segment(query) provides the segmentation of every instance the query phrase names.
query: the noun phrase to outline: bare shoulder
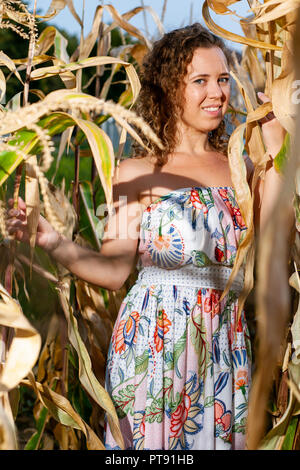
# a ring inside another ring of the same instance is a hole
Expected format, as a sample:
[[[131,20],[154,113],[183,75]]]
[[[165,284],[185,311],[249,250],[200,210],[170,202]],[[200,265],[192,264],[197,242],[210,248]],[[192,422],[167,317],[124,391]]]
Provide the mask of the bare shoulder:
[[[113,182],[113,197],[115,201],[122,196],[127,197],[128,203],[139,203],[141,187],[145,184],[146,175],[151,172],[151,167],[148,161],[147,157],[131,157],[123,160],[116,166],[112,184]]]
[[[123,159],[115,169],[114,177],[113,180],[113,184],[118,184],[119,182],[130,181],[132,182],[146,171],[150,169],[150,164],[147,157],[131,157],[129,158]]]

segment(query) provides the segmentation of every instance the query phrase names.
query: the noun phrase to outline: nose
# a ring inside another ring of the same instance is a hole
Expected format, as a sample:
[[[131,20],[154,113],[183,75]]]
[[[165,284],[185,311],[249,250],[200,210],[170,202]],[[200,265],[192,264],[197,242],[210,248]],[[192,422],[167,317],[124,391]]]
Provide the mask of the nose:
[[[223,95],[223,91],[221,87],[219,82],[214,80],[210,80],[207,87],[207,96],[212,99],[215,98],[221,98]]]

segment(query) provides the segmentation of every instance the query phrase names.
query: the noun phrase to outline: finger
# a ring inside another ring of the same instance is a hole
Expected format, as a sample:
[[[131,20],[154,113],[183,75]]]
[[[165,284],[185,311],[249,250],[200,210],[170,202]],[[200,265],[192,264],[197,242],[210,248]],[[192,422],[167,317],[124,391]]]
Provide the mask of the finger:
[[[13,229],[17,227],[17,229],[21,229],[26,227],[25,226],[23,222],[17,219],[12,219],[6,224],[8,229]]]
[[[15,226],[9,226],[11,227],[7,227],[8,234],[11,235],[12,235],[17,232],[23,233],[23,231],[19,228],[21,227]]]
[[[270,102],[271,101],[269,97],[265,94],[261,92],[258,92],[257,94],[259,99],[264,103],[266,102]]]
[[[8,211],[7,212],[5,217],[7,221],[8,220],[16,218],[24,222],[26,221],[26,214],[22,211],[20,211],[16,209],[12,209]]]
[[[8,218],[9,217],[17,217],[19,215],[19,211],[16,209],[11,209],[7,211]]]
[[[24,211],[26,211],[26,205],[24,201],[21,197],[18,197],[18,208]]]
[[[22,198],[20,197],[18,197],[18,209],[25,211],[26,211],[26,205]],[[14,199],[12,198],[11,197],[8,201],[8,206],[10,207],[14,207]]]

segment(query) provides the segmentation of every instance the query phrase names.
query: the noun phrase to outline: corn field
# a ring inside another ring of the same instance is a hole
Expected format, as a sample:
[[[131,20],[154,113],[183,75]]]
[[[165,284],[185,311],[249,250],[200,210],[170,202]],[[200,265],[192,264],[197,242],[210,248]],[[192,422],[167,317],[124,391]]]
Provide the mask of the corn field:
[[[80,244],[100,250],[105,216],[96,212],[98,205],[106,203],[109,211],[112,204],[112,179],[121,159],[127,157],[124,151],[126,142],[134,140],[144,146],[137,129],[159,145],[159,140],[151,129],[133,110],[140,90],[139,73],[143,58],[155,40],[165,33],[164,12],[173,3],[162,0],[160,13],[138,0],[136,8],[121,15],[112,4],[99,4],[95,9],[91,31],[84,36],[81,14],[75,10],[72,0],[53,0],[45,17],[38,15],[38,0],[31,10],[20,0],[0,0],[0,29],[14,32],[27,49],[27,57],[12,58],[0,51],[0,275],[0,449],[60,450],[104,450],[103,437],[105,413],[119,447],[124,448],[116,410],[104,387],[106,357],[114,323],[123,298],[137,276],[134,270],[121,290],[115,292],[91,285],[76,278],[35,245],[39,213],[43,214],[57,231]],[[202,17],[193,18],[230,43],[235,42],[242,46],[242,54],[232,51],[235,60],[230,72],[235,84],[228,113],[233,130],[228,144],[228,156],[233,183],[242,215],[248,229],[237,252],[232,279],[246,258],[245,286],[239,301],[239,312],[245,307],[253,337],[254,365],[247,428],[247,449],[300,450],[300,254],[300,117],[298,91],[300,80],[300,0],[204,0],[195,0],[193,5],[202,6]],[[259,237],[254,231],[253,212],[256,184],[266,171],[267,157],[258,120],[272,111],[288,133],[285,141],[275,160],[275,167],[282,176],[280,195],[265,229]],[[8,198],[12,197],[17,208],[19,195],[26,201],[31,244],[23,246],[7,233],[5,219]],[[55,26],[47,26],[39,33],[38,24],[53,20],[65,8],[69,9],[83,31],[78,46],[70,57],[67,50],[68,41]],[[244,18],[235,13],[244,35],[229,32],[221,26],[224,15],[234,14],[240,3],[247,4],[249,15]],[[155,22],[158,34],[152,39],[130,23],[141,11]],[[65,155],[72,161],[72,182],[56,181]],[[248,154],[255,166],[251,189],[247,183],[243,152]],[[47,94],[41,91],[40,83],[52,77],[59,78],[61,86]],[[295,223],[292,233],[287,233],[286,206],[293,199]],[[6,90],[13,78],[23,89],[7,101]],[[259,104],[256,97],[259,90],[270,96],[270,103]],[[94,85],[94,94],[87,93],[83,75],[86,70],[90,72],[88,85]],[[107,130],[113,120],[119,142],[113,142]],[[117,31],[122,45],[113,48],[112,36]],[[82,178],[82,165],[88,165],[89,169]],[[104,12],[110,17],[104,22]]]

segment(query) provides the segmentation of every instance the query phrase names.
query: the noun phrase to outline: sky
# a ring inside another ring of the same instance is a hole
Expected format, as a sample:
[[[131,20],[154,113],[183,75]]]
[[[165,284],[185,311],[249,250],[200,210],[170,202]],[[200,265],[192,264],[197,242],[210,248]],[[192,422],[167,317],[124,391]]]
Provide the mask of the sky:
[[[203,0],[168,0],[166,10],[164,21],[164,27],[166,32],[191,23],[197,21],[204,25],[201,12],[202,10]],[[83,3],[85,3],[84,24],[84,37],[88,34],[92,25],[95,12],[97,6],[103,3],[113,5],[121,14],[134,8],[141,5],[143,1],[145,5],[150,5],[156,12],[161,17],[164,0],[111,0],[106,2],[99,0],[73,0],[74,6],[79,16],[82,16]],[[66,6],[50,23],[66,30],[68,33],[80,36],[80,27]],[[216,23],[226,29],[238,34],[243,35],[242,30],[238,22],[238,18],[233,15],[217,15],[211,12],[211,16]],[[242,16],[247,16],[249,9],[248,2],[245,0],[231,6],[231,10],[235,11]],[[131,19],[130,23],[139,28],[144,34],[146,30],[144,16],[142,12]],[[157,27],[150,14],[147,13],[146,20],[150,38],[154,36],[157,31]],[[50,6],[52,0],[37,0],[37,6],[40,14],[45,14]],[[240,51],[242,46],[233,42],[227,42],[232,47]],[[29,0],[29,8],[32,12],[34,0]],[[110,15],[105,11],[104,20],[109,21]]]

